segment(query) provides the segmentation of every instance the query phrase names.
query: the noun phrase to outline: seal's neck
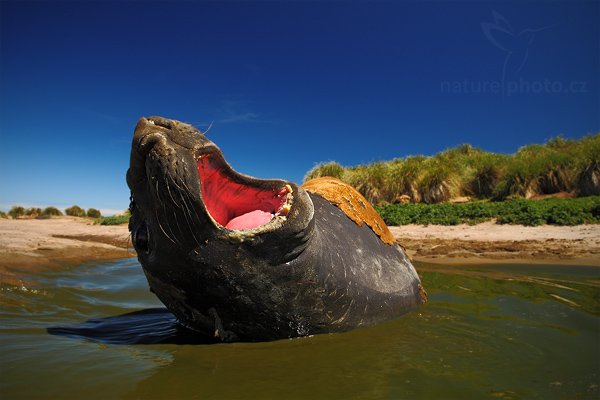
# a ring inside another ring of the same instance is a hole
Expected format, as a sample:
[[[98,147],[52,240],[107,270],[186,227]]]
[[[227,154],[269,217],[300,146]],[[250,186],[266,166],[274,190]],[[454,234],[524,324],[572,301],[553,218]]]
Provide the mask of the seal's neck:
[[[299,256],[308,246],[314,235],[314,208],[312,200],[307,192],[300,187],[292,184],[292,189],[293,203],[286,220],[279,228],[264,234],[244,238],[244,244],[251,253],[273,265],[279,265],[292,260]]]

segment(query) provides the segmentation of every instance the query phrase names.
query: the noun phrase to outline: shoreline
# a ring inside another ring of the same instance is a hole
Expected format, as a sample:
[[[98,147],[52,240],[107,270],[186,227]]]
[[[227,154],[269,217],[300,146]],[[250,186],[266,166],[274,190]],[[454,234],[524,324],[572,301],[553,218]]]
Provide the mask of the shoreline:
[[[600,225],[556,226],[547,225],[534,227],[515,225],[500,225],[490,222],[475,225],[464,225],[448,226],[432,225],[426,226],[416,225],[394,226],[390,227],[391,232],[413,261],[420,263],[429,263],[449,265],[498,263],[509,264],[563,264],[600,266]],[[17,282],[16,274],[21,275],[31,270],[51,269],[60,265],[80,263],[86,261],[125,258],[137,256],[131,245],[127,224],[110,226],[93,225],[91,219],[63,216],[44,220],[30,219],[0,219],[0,283]]]
[[[127,225],[105,226],[92,224],[92,219],[63,216],[46,219],[0,219],[0,283],[19,285],[26,276],[29,271],[49,270],[66,265],[76,265],[86,261],[115,259],[133,257],[137,256],[131,245]]]
[[[502,225],[491,222],[486,222],[476,225],[468,225],[464,224],[452,226],[431,225],[427,226],[417,225],[394,226],[389,228],[400,244],[404,247],[411,258],[418,262],[445,264],[480,264],[489,263],[520,264],[563,264],[600,266],[600,225],[555,226],[545,225],[532,227],[519,225]]]

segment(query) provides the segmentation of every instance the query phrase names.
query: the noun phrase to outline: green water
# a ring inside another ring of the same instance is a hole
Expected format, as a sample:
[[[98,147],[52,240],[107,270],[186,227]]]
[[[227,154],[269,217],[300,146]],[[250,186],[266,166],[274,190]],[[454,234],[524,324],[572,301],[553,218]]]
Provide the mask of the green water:
[[[203,344],[178,328],[173,319],[149,291],[137,261],[131,260],[91,263],[28,275],[24,286],[0,286],[0,398],[97,399],[121,398],[126,399],[392,399],[598,399],[600,392],[600,268],[576,266],[507,265],[459,267],[416,265],[429,294],[429,303],[412,314],[378,326],[345,333],[265,343]],[[123,315],[138,310],[144,310],[134,315]]]

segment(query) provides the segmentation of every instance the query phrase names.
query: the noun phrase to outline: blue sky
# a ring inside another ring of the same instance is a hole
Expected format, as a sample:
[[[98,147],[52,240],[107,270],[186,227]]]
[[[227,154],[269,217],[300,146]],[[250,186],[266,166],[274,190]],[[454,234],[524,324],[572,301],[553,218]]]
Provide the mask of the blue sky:
[[[127,207],[129,193],[125,181],[132,131],[139,116],[160,115],[189,122],[203,129],[213,123],[208,136],[221,147],[228,160],[238,171],[256,176],[284,178],[300,182],[306,172],[318,162],[335,160],[347,166],[415,154],[431,154],[465,142],[490,151],[512,153],[525,144],[544,141],[559,134],[574,139],[600,130],[600,8],[598,2],[559,1],[505,2],[218,2],[1,2],[0,7],[0,209],[8,209],[12,204],[68,206],[72,204],[118,211]]]

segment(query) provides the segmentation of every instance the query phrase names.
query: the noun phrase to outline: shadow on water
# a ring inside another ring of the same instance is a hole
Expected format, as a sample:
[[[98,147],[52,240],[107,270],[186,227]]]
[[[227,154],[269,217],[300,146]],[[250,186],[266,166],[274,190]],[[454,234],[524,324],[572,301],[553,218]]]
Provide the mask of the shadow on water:
[[[151,308],[115,316],[91,319],[83,323],[48,327],[47,331],[49,334],[107,344],[129,345],[134,344],[212,344],[218,342],[213,338],[204,336],[183,326],[177,322],[176,317],[165,308]]]

